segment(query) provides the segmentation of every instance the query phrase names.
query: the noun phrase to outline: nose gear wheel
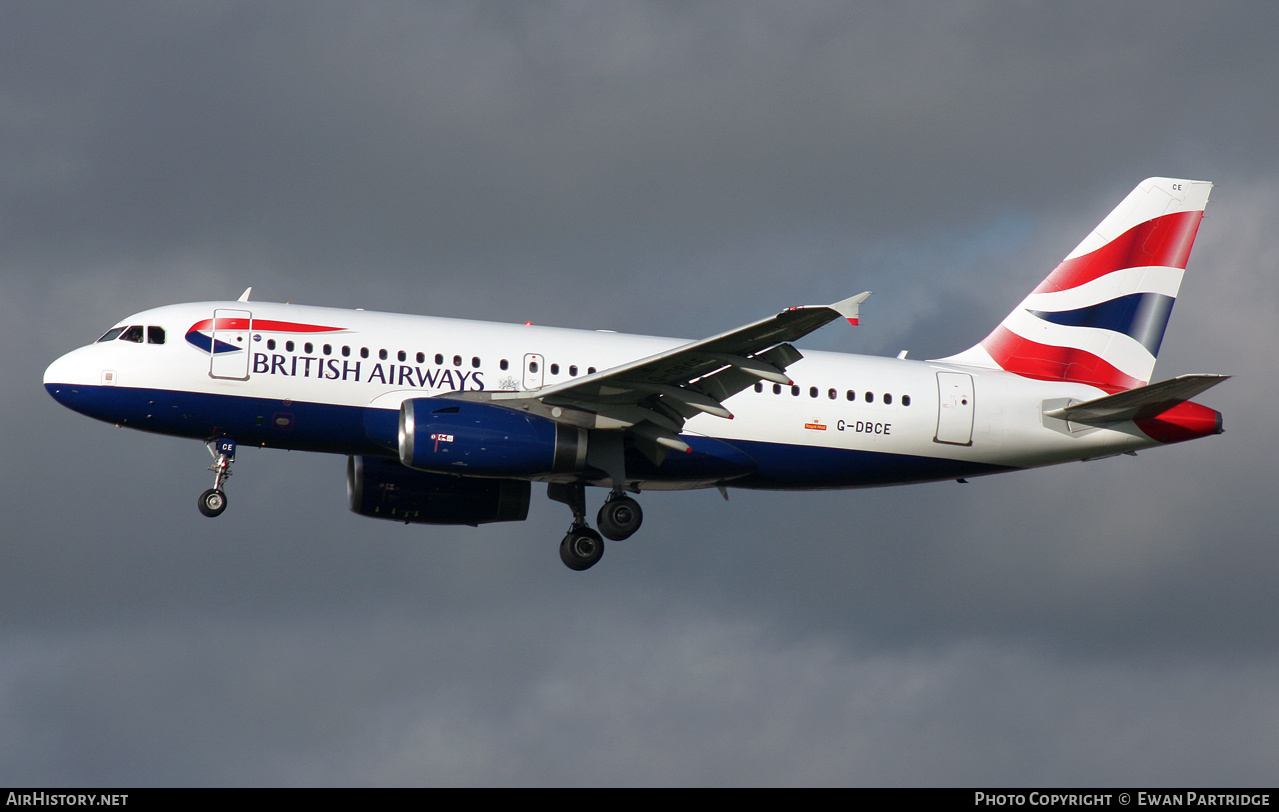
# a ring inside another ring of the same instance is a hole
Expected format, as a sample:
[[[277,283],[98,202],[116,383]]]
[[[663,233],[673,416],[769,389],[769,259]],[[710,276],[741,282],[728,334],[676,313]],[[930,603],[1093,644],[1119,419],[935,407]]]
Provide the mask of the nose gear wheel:
[[[219,516],[227,508],[227,498],[222,484],[232,475],[231,467],[235,457],[236,444],[232,439],[223,437],[208,441],[207,446],[215,460],[208,470],[215,472],[214,487],[203,492],[198,499],[198,508],[203,515],[211,518]]]

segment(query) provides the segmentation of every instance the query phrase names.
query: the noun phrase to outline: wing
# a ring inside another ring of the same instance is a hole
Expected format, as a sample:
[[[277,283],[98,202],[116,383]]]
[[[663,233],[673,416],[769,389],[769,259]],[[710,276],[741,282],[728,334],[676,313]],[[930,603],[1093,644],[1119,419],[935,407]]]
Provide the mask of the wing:
[[[871,293],[865,292],[830,305],[793,307],[775,315],[717,335],[563,383],[524,392],[458,392],[447,397],[490,400],[496,404],[540,414],[556,421],[594,429],[625,430],[638,448],[659,464],[667,449],[689,452],[689,448],[678,436],[685,421],[701,412],[730,420],[733,416],[722,402],[761,379],[791,386],[785,369],[803,356],[790,343],[843,316],[856,325],[861,304]]]

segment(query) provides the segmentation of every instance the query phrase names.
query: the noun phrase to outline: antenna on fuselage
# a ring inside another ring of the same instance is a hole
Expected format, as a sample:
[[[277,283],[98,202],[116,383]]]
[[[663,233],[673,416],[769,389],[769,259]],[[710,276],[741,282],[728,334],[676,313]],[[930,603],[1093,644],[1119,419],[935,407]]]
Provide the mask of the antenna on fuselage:
[[[252,286],[248,287],[245,290],[239,298],[238,301],[243,302],[248,302],[250,299],[250,295],[252,291]]]

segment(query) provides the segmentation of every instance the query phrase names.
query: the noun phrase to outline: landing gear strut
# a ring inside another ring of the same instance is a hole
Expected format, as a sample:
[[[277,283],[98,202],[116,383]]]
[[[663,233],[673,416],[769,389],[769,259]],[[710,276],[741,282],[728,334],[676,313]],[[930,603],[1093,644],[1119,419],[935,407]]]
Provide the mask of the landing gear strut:
[[[218,516],[226,509],[227,499],[222,484],[232,475],[231,466],[234,460],[236,447],[235,442],[227,437],[207,442],[207,446],[215,461],[208,469],[215,472],[214,487],[203,492],[198,499],[198,508],[203,515],[210,518]]]
[[[571,484],[551,483],[548,487],[548,498],[568,505],[573,513],[573,521],[568,532],[560,543],[560,557],[564,564],[574,571],[582,571],[591,567],[600,560],[604,551],[604,543],[599,534],[590,528],[585,519],[585,486],[578,483]]]

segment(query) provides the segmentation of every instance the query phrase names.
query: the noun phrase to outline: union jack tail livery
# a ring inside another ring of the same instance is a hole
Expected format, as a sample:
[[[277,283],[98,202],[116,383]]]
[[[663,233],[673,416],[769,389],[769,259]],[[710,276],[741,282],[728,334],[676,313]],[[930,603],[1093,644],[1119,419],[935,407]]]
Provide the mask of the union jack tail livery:
[[[1033,379],[1085,383],[1114,393],[1148,384],[1212,185],[1208,182],[1151,177],[1140,184],[980,344],[946,361],[998,368]]]

